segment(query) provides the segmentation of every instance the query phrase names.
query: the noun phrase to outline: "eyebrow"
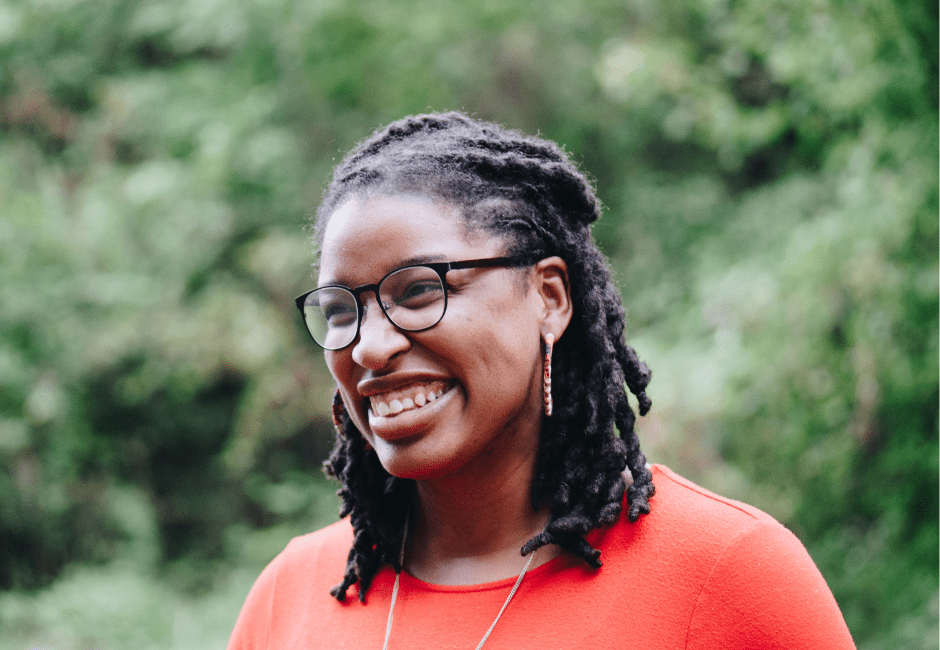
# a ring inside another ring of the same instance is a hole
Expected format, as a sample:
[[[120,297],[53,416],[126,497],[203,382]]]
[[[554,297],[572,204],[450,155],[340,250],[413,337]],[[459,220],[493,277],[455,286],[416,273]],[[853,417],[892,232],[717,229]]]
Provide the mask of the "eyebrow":
[[[415,256],[401,260],[394,267],[388,271],[389,273],[395,270],[410,266],[446,261],[447,257],[439,253],[434,255],[421,255]],[[336,285],[351,286],[333,278],[329,278],[318,283],[318,286]]]

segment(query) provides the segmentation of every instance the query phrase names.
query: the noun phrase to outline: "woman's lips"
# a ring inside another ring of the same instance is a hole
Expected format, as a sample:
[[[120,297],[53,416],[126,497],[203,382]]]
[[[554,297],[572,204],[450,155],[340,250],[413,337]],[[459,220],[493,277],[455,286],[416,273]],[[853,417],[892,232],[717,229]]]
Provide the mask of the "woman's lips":
[[[457,384],[451,381],[441,385],[429,387],[428,383],[414,384],[404,389],[397,389],[395,393],[404,393],[400,402],[410,395],[416,394],[410,392],[412,388],[420,387],[423,391],[434,392],[436,398],[427,402],[427,392],[425,392],[425,406],[414,405],[406,411],[403,405],[399,413],[381,416],[372,408],[368,409],[367,417],[369,430],[376,438],[373,442],[374,446],[380,440],[392,444],[408,440],[433,426],[442,413],[442,409],[446,409],[458,392]],[[380,402],[383,397],[394,396],[393,392],[374,395]],[[415,398],[411,398],[412,404]]]
[[[443,381],[431,381],[418,383],[399,389],[369,396],[370,408],[372,414],[381,418],[392,418],[401,413],[418,409],[432,402],[441,397],[452,387],[451,383]]]

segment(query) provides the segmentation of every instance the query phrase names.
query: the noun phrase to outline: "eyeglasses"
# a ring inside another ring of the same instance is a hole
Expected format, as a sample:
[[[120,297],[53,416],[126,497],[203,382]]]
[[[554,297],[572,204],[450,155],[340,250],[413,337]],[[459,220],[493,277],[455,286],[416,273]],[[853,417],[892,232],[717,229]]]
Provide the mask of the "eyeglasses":
[[[334,351],[347,347],[358,337],[365,308],[361,298],[362,293],[373,292],[382,311],[393,325],[404,331],[417,332],[432,328],[441,321],[446,311],[448,290],[446,275],[451,270],[474,268],[515,267],[526,266],[532,262],[521,259],[499,257],[455,262],[441,262],[407,266],[390,272],[376,284],[366,284],[353,289],[342,285],[326,285],[296,297],[296,304],[314,341],[324,349]]]

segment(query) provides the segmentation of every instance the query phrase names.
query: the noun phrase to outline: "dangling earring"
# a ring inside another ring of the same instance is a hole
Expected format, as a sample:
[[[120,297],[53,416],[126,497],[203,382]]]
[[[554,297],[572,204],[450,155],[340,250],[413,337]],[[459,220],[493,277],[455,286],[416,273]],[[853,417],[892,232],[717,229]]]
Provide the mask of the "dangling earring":
[[[551,365],[554,337],[553,333],[547,333],[544,338],[543,382],[544,398],[544,412],[547,417],[551,417],[553,410],[553,406],[551,390]]]
[[[338,436],[343,439],[345,439],[344,423],[343,417],[345,414],[345,408],[339,388],[337,388],[333,396],[331,408],[332,420]]]

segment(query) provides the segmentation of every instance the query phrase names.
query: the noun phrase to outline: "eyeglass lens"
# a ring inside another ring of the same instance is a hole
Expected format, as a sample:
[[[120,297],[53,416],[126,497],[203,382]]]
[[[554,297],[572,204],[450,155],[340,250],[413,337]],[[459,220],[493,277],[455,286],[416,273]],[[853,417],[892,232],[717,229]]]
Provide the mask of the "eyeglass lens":
[[[387,276],[380,282],[378,298],[383,311],[392,323],[403,330],[416,331],[430,328],[442,319],[445,308],[445,290],[438,272],[426,267],[416,266],[398,270]],[[327,350],[337,350],[350,344],[356,337],[360,320],[359,307],[355,296],[349,289],[338,287],[326,287],[314,291],[307,296],[304,302],[304,316],[307,326],[316,342]]]

